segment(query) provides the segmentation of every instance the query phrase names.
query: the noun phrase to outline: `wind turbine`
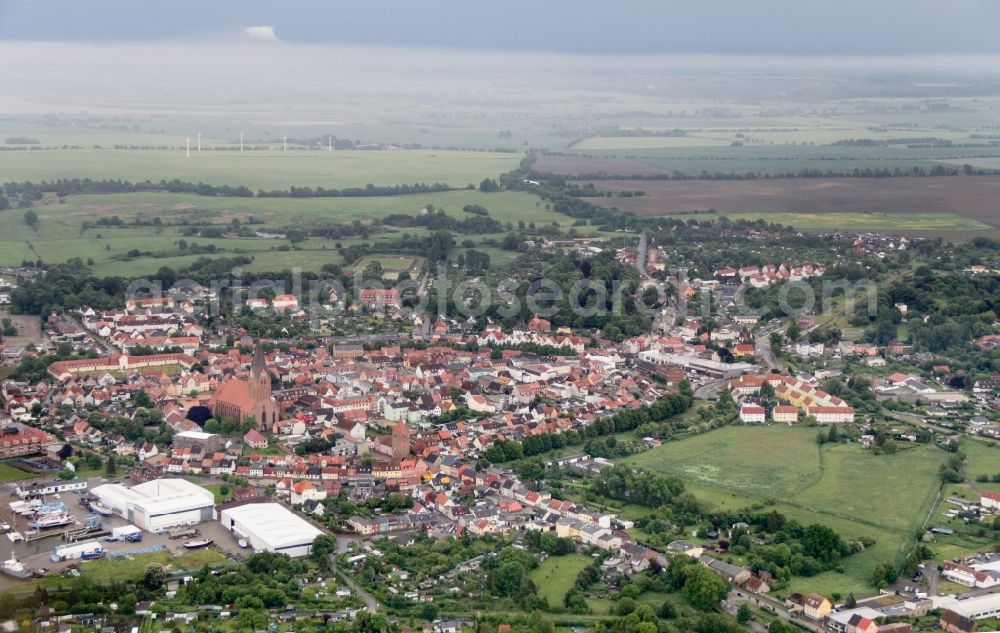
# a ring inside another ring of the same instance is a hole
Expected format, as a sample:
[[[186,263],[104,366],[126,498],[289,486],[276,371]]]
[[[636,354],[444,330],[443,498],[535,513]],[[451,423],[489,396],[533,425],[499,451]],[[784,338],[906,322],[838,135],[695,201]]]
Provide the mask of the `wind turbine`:
[[[332,135],[328,135],[328,151],[332,152]]]
[[[243,152],[244,134],[243,132],[240,132],[240,152]]]
[[[286,152],[287,150],[287,135],[283,136],[283,151]]]
[[[200,152],[201,150],[201,136],[202,136],[200,132],[198,132],[197,135],[197,151]]]

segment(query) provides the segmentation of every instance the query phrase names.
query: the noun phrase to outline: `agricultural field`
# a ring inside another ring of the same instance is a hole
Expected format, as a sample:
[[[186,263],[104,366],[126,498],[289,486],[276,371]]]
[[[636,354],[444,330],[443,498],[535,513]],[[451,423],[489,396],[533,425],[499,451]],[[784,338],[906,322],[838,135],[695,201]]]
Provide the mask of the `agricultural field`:
[[[584,174],[605,174],[624,177],[665,175],[670,173],[670,171],[651,162],[638,159],[607,157],[601,157],[563,153],[543,153],[538,155],[533,165],[534,169],[540,172],[561,175],[574,176]]]
[[[736,217],[763,217],[805,229],[900,228],[917,231],[964,231],[987,230],[1000,226],[1000,176],[900,178],[767,179],[734,181],[656,181],[622,180],[595,181],[594,185],[610,191],[643,190],[646,196],[589,198],[595,203],[643,215],[662,215],[715,209],[720,212],[742,214]],[[785,213],[790,215],[787,220],[781,220]]]
[[[219,185],[244,185],[254,190],[286,189],[290,186],[322,186],[328,188],[363,187],[368,184],[391,185],[422,183],[442,183],[456,187],[479,183],[484,178],[494,178],[517,167],[522,155],[517,153],[433,150],[298,150],[212,151],[192,152],[191,158],[186,158],[184,149],[159,150],[91,149],[61,149],[0,152],[0,171],[4,182],[53,180],[63,178],[115,179],[134,181],[170,179]]]
[[[561,165],[550,166],[549,171],[570,175],[596,172],[573,163],[572,158],[600,160],[606,163],[605,172],[609,174],[649,175],[654,168],[669,174],[676,171],[692,175],[706,173],[742,174],[749,172],[771,175],[794,173],[804,169],[826,172],[850,172],[854,170],[883,169],[907,171],[916,166],[928,171],[938,164],[960,167],[967,163],[979,168],[993,169],[1000,159],[1000,148],[922,147],[891,146],[865,147],[799,144],[795,145],[786,144],[778,145],[752,144],[743,146],[683,147],[632,149],[582,149],[576,147],[559,151],[559,156],[566,157]],[[621,161],[626,167],[613,166],[614,161]],[[543,155],[538,160],[542,163],[549,158]],[[646,166],[637,170],[637,164]],[[860,132],[856,138],[866,136]]]
[[[819,124],[789,125],[777,125],[763,128],[747,127],[682,127],[684,136],[647,136],[593,137],[585,139],[573,146],[577,150],[633,150],[682,148],[687,147],[728,147],[732,145],[736,148],[757,144],[769,146],[828,145],[842,140],[862,138],[878,141],[886,141],[896,139],[921,139],[930,136],[947,141],[963,141],[968,139],[968,134],[958,130],[932,130],[917,128],[882,129],[874,130],[860,123],[831,119],[827,119]],[[656,131],[656,128],[645,128],[649,131]]]
[[[683,136],[634,136],[612,137],[594,137],[588,138],[574,145],[573,149],[584,150],[637,150],[686,147],[713,147],[728,146],[730,141],[718,138],[710,137],[695,133]]]
[[[865,552],[844,560],[844,574],[829,572],[807,579],[795,579],[787,591],[811,590],[861,593],[871,590],[867,583],[876,564],[895,561],[919,527],[923,526],[940,486],[936,469],[946,456],[941,450],[923,444],[890,455],[876,455],[850,444],[819,447],[815,441],[815,428],[775,427],[728,427],[676,442],[625,459],[626,463],[682,478],[697,497],[711,507],[734,510],[762,502],[804,524],[821,523],[829,526],[848,539],[873,536],[877,543]]]
[[[418,215],[429,204],[461,220],[470,216],[462,211],[464,205],[477,204],[487,207],[491,217],[516,226],[517,222],[556,223],[568,228],[574,219],[547,209],[539,196],[518,192],[482,193],[477,189],[397,196],[348,198],[229,198],[155,192],[68,196],[63,204],[40,205],[34,208],[39,218],[35,229],[25,223],[21,210],[4,211],[9,220],[0,239],[0,265],[16,265],[27,259],[60,262],[76,257],[92,259],[95,275],[152,274],[162,266],[183,268],[202,256],[179,251],[182,227],[169,225],[186,221],[211,222],[227,227],[233,219],[262,221],[253,228],[264,232],[375,219],[396,213]],[[317,270],[327,263],[344,263],[336,251],[336,241],[310,238],[288,251],[286,240],[263,237],[204,238],[186,237],[188,244],[214,245],[221,255],[246,254],[255,257],[248,270],[264,271],[288,269],[297,266],[307,270]],[[364,241],[377,245],[379,241],[398,239],[402,234],[425,235],[427,230],[419,227],[373,232],[368,240],[358,237],[339,240],[344,247]],[[126,226],[93,226],[99,219],[118,216]],[[158,217],[162,225],[127,226],[135,220],[149,222]],[[155,254],[127,259],[127,253],[134,249]],[[503,234],[467,236],[475,241]],[[86,221],[92,228],[83,229]]]
[[[815,213],[795,212],[736,212],[725,212],[724,215],[732,220],[763,220],[767,222],[791,226],[798,230],[807,231],[824,231],[842,229],[848,229],[858,231],[871,231],[884,230],[904,232],[921,231],[949,232],[968,231],[986,231],[995,228],[978,220],[962,217],[953,213],[892,213],[870,212],[819,212]],[[678,214],[671,216],[682,220],[695,219],[711,219],[711,215]]]

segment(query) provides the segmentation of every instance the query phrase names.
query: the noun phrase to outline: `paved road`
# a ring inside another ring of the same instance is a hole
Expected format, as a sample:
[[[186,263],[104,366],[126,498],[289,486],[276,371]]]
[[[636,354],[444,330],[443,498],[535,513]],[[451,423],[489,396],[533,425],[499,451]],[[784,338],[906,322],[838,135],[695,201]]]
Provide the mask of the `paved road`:
[[[731,597],[720,604],[721,608],[727,613],[733,617],[736,618],[738,614],[739,605],[745,601],[738,598]],[[767,633],[767,627],[755,620],[751,620],[745,624],[758,633]]]
[[[374,596],[366,591],[359,585],[354,580],[349,573],[343,572],[338,568],[336,560],[336,553],[329,556],[331,569],[346,581],[346,583],[365,603],[369,612],[377,612],[380,608],[380,604]]]
[[[65,319],[74,323],[83,331],[87,333],[96,343],[103,350],[106,355],[113,355],[119,353],[118,349],[110,345],[107,340],[100,336],[95,332],[85,327],[79,319],[67,312],[62,315]]]
[[[791,614],[780,601],[766,596],[749,595],[744,592],[736,591],[731,593],[726,603],[733,603],[737,610],[740,603],[746,602],[752,605],[760,607],[766,606],[770,608],[776,616],[783,620],[795,623],[818,633],[824,633],[825,629],[821,624],[812,621],[806,618]]]
[[[712,381],[698,387],[694,391],[695,397],[699,399],[713,400],[717,397],[719,392],[728,382],[727,380],[718,380],[716,381]]]
[[[937,566],[934,561],[930,561],[925,564],[924,570],[925,576],[928,581],[929,593],[928,595],[932,597],[937,596],[937,588],[939,577]]]
[[[770,370],[781,370],[782,366],[775,356],[770,344],[770,330],[757,335],[755,342],[755,347],[756,355],[762,359]]]

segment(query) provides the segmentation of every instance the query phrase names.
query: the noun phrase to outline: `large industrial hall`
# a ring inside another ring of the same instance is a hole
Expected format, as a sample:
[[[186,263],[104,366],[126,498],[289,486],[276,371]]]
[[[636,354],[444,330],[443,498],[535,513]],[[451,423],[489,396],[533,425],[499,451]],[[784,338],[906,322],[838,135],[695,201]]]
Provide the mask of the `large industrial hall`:
[[[281,553],[294,557],[301,557],[309,554],[313,541],[323,532],[278,503],[253,503],[225,509],[221,512],[220,521],[225,528],[231,531],[239,538],[246,539],[250,547],[259,552],[263,551]]]
[[[162,530],[181,525],[190,525],[216,519],[214,496],[212,492],[186,480],[178,479],[157,479],[128,488],[119,484],[107,484],[95,487],[91,492],[115,514],[148,531]]]

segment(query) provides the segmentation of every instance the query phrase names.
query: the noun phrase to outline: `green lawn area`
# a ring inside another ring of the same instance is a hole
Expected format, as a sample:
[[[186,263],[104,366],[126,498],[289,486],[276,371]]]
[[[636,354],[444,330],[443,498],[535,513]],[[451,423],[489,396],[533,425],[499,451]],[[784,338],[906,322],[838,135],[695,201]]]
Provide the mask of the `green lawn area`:
[[[80,566],[81,576],[98,583],[106,583],[127,578],[138,578],[143,574],[146,566],[151,563],[158,563],[164,566],[169,573],[188,570],[198,570],[206,565],[213,566],[225,563],[230,560],[219,551],[214,549],[202,549],[200,550],[188,551],[178,556],[174,556],[168,552],[141,554],[126,558],[107,559],[85,562]],[[39,582],[47,587],[64,586],[72,580],[61,576],[47,576]]]
[[[829,572],[813,578],[794,579],[787,591],[815,590],[863,593],[871,590],[867,581],[877,563],[895,561],[925,519],[938,490],[937,467],[946,455],[932,446],[922,445],[890,455],[877,455],[850,444],[820,447],[815,443],[816,428],[775,426],[761,427],[730,426],[629,457],[624,462],[682,478],[697,497],[711,507],[734,510],[758,503],[767,504],[803,524],[819,523],[830,526],[846,539],[874,536],[876,545],[843,561],[844,574]]]
[[[284,451],[279,448],[273,438],[269,438],[269,445],[266,449],[253,448],[244,442],[243,445],[243,454],[246,455],[254,454],[267,455],[281,455],[285,454]]]
[[[256,190],[287,189],[290,185],[335,188],[422,183],[443,183],[458,187],[472,183],[478,185],[483,178],[494,178],[517,167],[523,155],[514,153],[436,150],[394,150],[390,151],[340,150],[331,152],[302,150],[229,152],[217,151],[192,152],[191,159],[186,158],[184,150],[137,150],[82,149],[4,152],[0,156],[0,169],[5,181],[35,181],[65,178],[119,179],[135,182],[147,180],[155,181],[175,179],[219,185],[244,185]]]
[[[372,233],[368,239],[358,237],[333,240],[310,238],[290,249],[288,240],[252,237],[214,238],[184,237],[179,223],[211,221],[227,227],[233,218],[245,221],[251,216],[264,224],[253,225],[255,230],[276,232],[292,227],[308,228],[383,217],[397,213],[417,215],[429,204],[461,220],[471,217],[461,209],[470,203],[485,206],[493,219],[516,227],[519,222],[545,224],[555,222],[567,230],[575,220],[547,209],[540,197],[524,192],[483,193],[473,189],[447,192],[398,196],[350,198],[223,198],[158,192],[68,196],[64,204],[42,205],[34,208],[40,219],[35,229],[26,224],[19,213],[10,217],[0,238],[0,265],[17,265],[26,259],[62,262],[77,256],[85,261],[92,258],[95,275],[139,275],[155,273],[162,265],[180,270],[204,255],[187,253],[179,248],[180,240],[203,247],[214,246],[219,252],[208,257],[247,255],[255,260],[245,268],[252,271],[271,271],[300,267],[306,270],[317,270],[327,263],[345,263],[336,250],[337,241],[344,247],[365,242],[378,249],[379,242],[397,241],[405,234],[420,236],[428,234],[425,228],[393,228]],[[158,217],[162,226],[93,226],[98,219],[117,216],[127,225],[135,220],[148,221]],[[455,236],[458,241],[502,238],[507,229],[491,235]],[[127,253],[134,249],[153,254],[126,259]],[[589,227],[578,227],[579,233],[587,233]],[[92,227],[84,230],[83,223],[88,222]]]
[[[224,503],[232,499],[233,493],[233,486],[230,484],[207,484],[199,483],[197,484],[210,491],[214,494],[216,503]],[[226,488],[226,494],[222,494],[221,490],[224,485]]]
[[[0,462],[0,482],[7,482],[27,479],[37,476],[5,463]]]
[[[539,596],[546,598],[550,606],[562,606],[564,597],[574,584],[578,574],[592,561],[589,557],[577,554],[570,554],[563,556],[550,556],[537,568],[531,572],[530,577],[538,588]]]

